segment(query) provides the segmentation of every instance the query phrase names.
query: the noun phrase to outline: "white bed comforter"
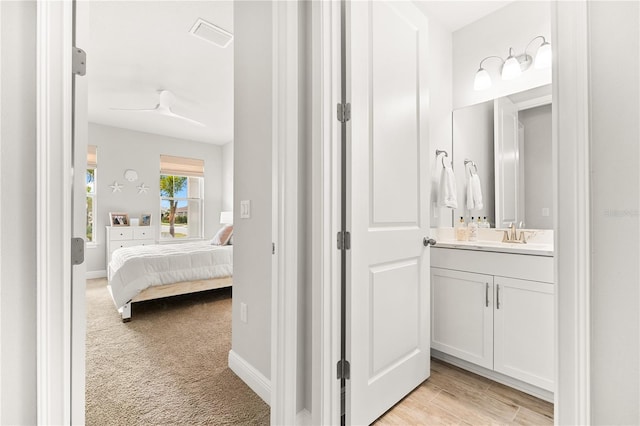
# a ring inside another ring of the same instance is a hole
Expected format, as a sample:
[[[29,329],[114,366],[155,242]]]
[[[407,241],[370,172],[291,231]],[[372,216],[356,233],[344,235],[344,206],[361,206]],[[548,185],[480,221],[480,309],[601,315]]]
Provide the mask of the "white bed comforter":
[[[111,261],[109,265],[110,286],[113,299],[118,308],[122,307],[143,290],[151,286],[206,279],[219,278],[231,276],[233,271],[232,266],[233,250],[232,246],[219,246],[211,245],[209,241],[175,244],[140,246],[121,248],[113,252]]]

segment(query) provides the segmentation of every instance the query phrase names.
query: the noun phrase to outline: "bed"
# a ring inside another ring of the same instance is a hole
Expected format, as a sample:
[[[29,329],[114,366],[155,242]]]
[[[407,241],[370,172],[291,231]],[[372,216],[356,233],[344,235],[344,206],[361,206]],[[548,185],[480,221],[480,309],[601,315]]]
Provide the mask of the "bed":
[[[210,241],[175,244],[138,246],[121,248],[113,252],[108,268],[108,287],[115,305],[125,323],[131,319],[131,304],[135,302],[232,286],[232,275],[233,245],[212,245]]]

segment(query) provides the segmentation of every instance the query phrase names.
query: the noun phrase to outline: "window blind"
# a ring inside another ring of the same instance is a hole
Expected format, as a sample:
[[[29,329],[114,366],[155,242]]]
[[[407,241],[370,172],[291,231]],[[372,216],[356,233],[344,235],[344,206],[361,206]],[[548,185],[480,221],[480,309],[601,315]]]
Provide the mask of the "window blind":
[[[160,173],[164,175],[173,175],[195,177],[204,177],[204,160],[181,157],[178,157],[166,155],[160,155]]]
[[[87,148],[87,168],[92,169],[98,168],[97,167],[97,146],[93,145],[88,145]]]

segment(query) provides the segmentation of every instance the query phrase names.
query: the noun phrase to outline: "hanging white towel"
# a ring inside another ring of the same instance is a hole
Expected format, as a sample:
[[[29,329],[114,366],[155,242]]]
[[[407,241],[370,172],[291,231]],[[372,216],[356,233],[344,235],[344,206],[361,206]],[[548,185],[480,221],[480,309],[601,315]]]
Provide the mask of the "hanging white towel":
[[[457,192],[455,176],[453,170],[450,165],[444,165],[441,172],[438,199],[438,205],[441,207],[445,207],[455,209],[458,207],[457,198]]]
[[[467,206],[468,210],[482,210],[484,206],[483,205],[483,200],[480,180],[477,174],[470,170],[467,182]]]

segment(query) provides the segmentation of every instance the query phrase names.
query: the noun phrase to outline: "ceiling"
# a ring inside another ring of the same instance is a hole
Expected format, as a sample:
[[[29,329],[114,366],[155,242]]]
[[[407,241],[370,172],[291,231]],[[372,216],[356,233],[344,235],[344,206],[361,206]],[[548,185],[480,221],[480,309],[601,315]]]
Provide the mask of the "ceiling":
[[[474,1],[444,0],[429,1],[425,0],[414,0],[418,7],[429,16],[433,17],[443,24],[446,28],[453,32],[480,19],[513,2],[513,0],[508,1],[500,0],[492,0],[486,1],[478,0]]]
[[[188,32],[199,17],[233,34],[233,3],[229,1],[90,1],[90,39],[88,48],[87,73],[89,88],[89,121],[97,123],[168,136],[217,144],[224,144],[233,140],[233,42],[226,48],[221,48],[192,35]],[[172,112],[202,122],[204,127],[175,118],[148,112],[117,111],[110,108],[153,108],[158,104],[159,90],[170,90],[175,96]]]
[[[233,1],[131,1],[109,0],[89,2],[90,17],[87,71],[89,90],[89,121],[97,123],[150,133],[222,145],[233,140],[233,41],[227,48],[221,48],[191,35],[189,31],[199,17],[233,34]],[[512,1],[432,1],[414,0],[420,9],[443,24],[449,31],[454,31],[489,14]],[[175,96],[172,112],[206,124],[202,126],[178,119],[150,112],[117,111],[111,108],[143,109],[157,106],[159,90],[170,90]]]

